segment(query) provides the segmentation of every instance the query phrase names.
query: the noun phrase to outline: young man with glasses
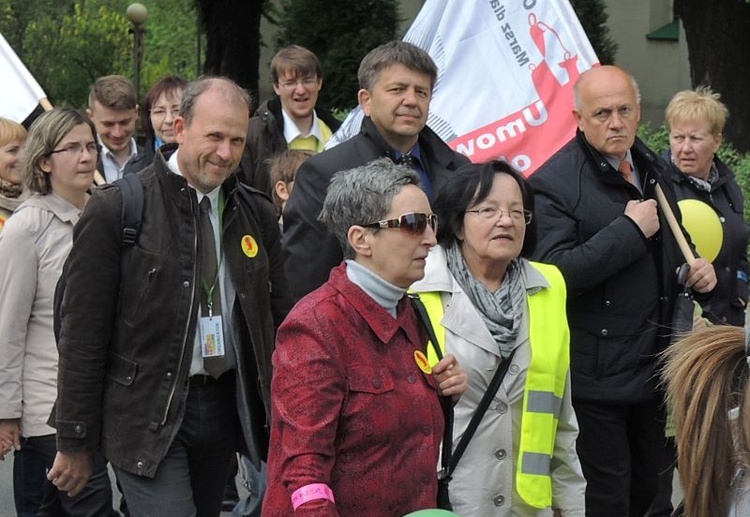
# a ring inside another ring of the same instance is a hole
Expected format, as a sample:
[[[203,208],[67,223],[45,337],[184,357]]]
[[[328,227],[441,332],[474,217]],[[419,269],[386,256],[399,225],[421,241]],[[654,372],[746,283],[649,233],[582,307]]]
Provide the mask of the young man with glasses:
[[[247,143],[241,164],[242,172],[240,176],[245,183],[271,195],[273,188],[270,179],[269,159],[288,149],[311,151],[317,153],[322,151],[326,143],[341,124],[328,111],[316,106],[322,83],[322,72],[319,59],[309,50],[294,44],[282,49],[273,57],[270,67],[272,81],[276,96],[262,104],[251,119],[248,128]]]

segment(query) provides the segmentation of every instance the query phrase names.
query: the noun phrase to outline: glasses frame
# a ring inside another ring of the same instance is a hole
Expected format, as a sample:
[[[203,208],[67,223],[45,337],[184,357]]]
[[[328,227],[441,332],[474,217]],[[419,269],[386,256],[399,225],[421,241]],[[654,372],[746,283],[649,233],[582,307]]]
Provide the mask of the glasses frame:
[[[317,75],[307,75],[309,76],[299,77],[295,80],[279,81],[278,84],[280,87],[288,90],[295,89],[299,83],[305,88],[309,88],[317,84],[319,80]]]
[[[159,118],[166,118],[168,113],[172,115],[172,118],[176,118],[180,113],[180,105],[175,106],[171,106],[168,108],[158,107],[149,109],[150,115]]]
[[[56,149],[49,152],[47,154],[48,157],[54,154],[62,153],[66,152],[76,156],[80,154],[84,148],[88,150],[90,154],[100,154],[102,149],[100,145],[94,142],[85,145],[81,145],[76,143],[60,149]]]
[[[505,210],[498,208],[487,207],[480,209],[465,210],[465,213],[472,213],[484,220],[492,220],[499,215],[499,219],[506,215],[515,222],[523,220],[525,225],[529,225],[533,217],[533,213],[529,210]],[[522,212],[523,214],[522,218],[517,218],[512,215],[513,212]],[[485,216],[483,213],[489,213],[490,210],[494,214]]]
[[[396,228],[415,236],[419,236],[423,235],[429,225],[435,234],[437,234],[438,222],[438,218],[436,214],[430,214],[413,212],[403,214],[397,218],[393,219],[387,219],[361,225],[364,228],[387,229],[392,228]]]

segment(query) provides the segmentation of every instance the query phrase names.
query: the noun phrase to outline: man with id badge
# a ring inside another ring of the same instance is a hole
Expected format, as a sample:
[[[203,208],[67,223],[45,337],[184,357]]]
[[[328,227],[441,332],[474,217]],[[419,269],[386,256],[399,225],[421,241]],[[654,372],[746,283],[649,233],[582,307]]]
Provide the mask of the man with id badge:
[[[275,331],[292,305],[280,255],[279,231],[273,206],[266,196],[240,184],[234,173],[241,157],[247,132],[249,98],[242,89],[228,79],[205,77],[188,85],[174,126],[178,146],[165,146],[158,152],[153,165],[138,173],[145,194],[138,238],[125,266],[121,266],[121,212],[124,200],[119,186],[106,186],[93,194],[74,239],[63,303],[58,398],[50,422],[58,428],[58,455],[48,476],[58,488],[74,496],[90,474],[90,453],[99,448],[114,467],[133,515],[219,516],[228,464],[237,450],[248,456],[258,468],[267,455],[271,362]]]

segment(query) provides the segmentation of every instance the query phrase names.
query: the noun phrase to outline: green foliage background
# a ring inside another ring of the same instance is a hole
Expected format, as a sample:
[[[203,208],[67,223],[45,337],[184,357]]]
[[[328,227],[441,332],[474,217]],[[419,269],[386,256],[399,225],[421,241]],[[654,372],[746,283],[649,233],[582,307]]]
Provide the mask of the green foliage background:
[[[276,44],[277,49],[290,44],[296,44],[308,48],[318,56],[323,70],[323,86],[320,96],[321,103],[328,108],[348,109],[357,104],[356,94],[358,90],[357,72],[361,59],[371,50],[379,45],[396,38],[399,19],[399,3],[395,0],[330,0],[323,2],[312,0],[283,0],[278,15],[280,29]]]
[[[0,31],[44,89],[53,105],[85,108],[90,86],[97,77],[110,74],[120,74],[132,79],[134,74],[133,51],[133,38],[125,11],[131,0],[0,0]],[[197,26],[194,0],[159,0],[145,2],[150,14],[145,24],[146,30],[143,61],[141,71],[141,97],[151,84],[165,74],[178,74],[190,79],[197,77],[197,59],[196,42]]]
[[[569,0],[579,19],[584,30],[601,64],[605,65],[614,63],[617,50],[617,45],[614,40],[610,37],[607,25],[608,15],[606,11],[606,3],[602,0]]]

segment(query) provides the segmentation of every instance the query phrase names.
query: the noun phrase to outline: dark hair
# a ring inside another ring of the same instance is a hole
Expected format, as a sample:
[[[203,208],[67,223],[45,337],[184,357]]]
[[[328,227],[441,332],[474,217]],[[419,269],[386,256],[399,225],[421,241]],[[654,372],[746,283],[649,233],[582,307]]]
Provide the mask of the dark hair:
[[[413,44],[402,41],[392,41],[379,46],[372,50],[362,59],[358,71],[358,79],[360,87],[371,92],[379,79],[382,71],[394,65],[400,64],[411,70],[416,71],[429,77],[431,89],[434,88],[438,71],[434,62],[427,52]]]
[[[168,75],[164,77],[152,85],[147,94],[142,104],[140,112],[140,119],[142,128],[147,139],[151,140],[155,139],[155,132],[151,121],[150,112],[154,104],[162,94],[172,94],[179,92],[181,96],[188,83],[185,79],[179,76]]]
[[[465,165],[454,171],[438,191],[432,208],[438,216],[439,220],[437,237],[438,243],[444,247],[448,247],[459,242],[458,236],[463,228],[464,215],[467,210],[486,199],[490,192],[494,182],[496,174],[501,173],[507,174],[513,178],[519,186],[522,197],[524,209],[533,212],[534,204],[533,190],[521,174],[506,162],[499,160],[494,160],[479,164],[472,163]],[[520,256],[528,258],[531,254],[536,244],[537,237],[535,220],[532,215],[532,220],[526,227],[525,236]]]

